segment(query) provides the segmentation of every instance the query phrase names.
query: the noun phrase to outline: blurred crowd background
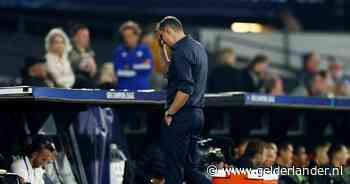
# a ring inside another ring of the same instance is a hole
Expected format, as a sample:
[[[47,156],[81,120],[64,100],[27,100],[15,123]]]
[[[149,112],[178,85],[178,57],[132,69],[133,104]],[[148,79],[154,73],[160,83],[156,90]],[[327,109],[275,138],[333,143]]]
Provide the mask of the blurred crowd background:
[[[170,2],[158,0],[149,1],[77,0],[63,0],[59,1],[47,0],[1,0],[0,5],[0,86],[24,85],[66,88],[85,88],[143,90],[148,89],[163,90],[166,86],[166,68],[160,56],[160,48],[154,32],[156,24],[165,15],[175,15],[184,23],[185,31],[204,45],[207,50],[209,58],[208,93],[240,91],[281,95],[333,97],[345,98],[350,95],[350,25],[347,12],[349,2],[345,0],[255,0],[217,1],[209,0],[193,1],[177,0]],[[223,112],[220,108],[216,113],[207,116],[210,128],[209,132],[205,132],[206,136],[226,137],[205,150],[205,163],[216,164],[219,168],[230,165],[249,168],[277,166],[286,167],[334,167],[345,166],[344,175],[335,177],[305,177],[293,176],[281,179],[281,183],[315,184],[324,183],[349,184],[349,146],[337,143],[346,142],[349,127],[346,114],[344,119],[332,114],[325,118],[317,112],[305,112],[295,111],[284,114],[277,109],[265,114],[259,111],[245,112],[228,112],[235,115],[235,124],[226,116],[220,116]],[[139,142],[145,132],[145,123],[142,119],[135,123],[124,123],[122,128],[127,134],[132,157],[135,161],[131,172],[136,180],[129,183],[144,183],[149,168],[158,175],[162,175],[161,155],[156,145],[141,145],[148,148],[141,153],[134,150],[140,150]],[[267,142],[253,139],[245,140],[246,135],[253,137],[266,137]],[[321,143],[326,136],[331,137],[332,143]],[[299,144],[284,143],[285,139]],[[222,148],[216,153],[214,148]],[[171,48],[169,54],[171,59]]]
[[[166,85],[166,71],[159,55],[159,48],[154,33],[155,24],[166,10],[177,15],[184,23],[186,31],[205,45],[210,57],[209,61],[208,92],[220,92],[237,91],[258,92],[277,95],[320,96],[328,97],[337,96],[343,97],[349,94],[348,72],[350,57],[346,49],[350,40],[346,32],[349,26],[346,22],[346,2],[342,0],[334,1],[319,0],[311,1],[248,1],[219,3],[218,7],[222,8],[222,12],[213,13],[209,1],[204,1],[200,13],[196,14],[192,6],[195,2],[190,2],[180,10],[161,3],[139,4],[129,6],[106,0],[95,6],[94,1],[83,3],[68,1],[56,2],[30,1],[4,1],[0,4],[3,8],[0,17],[1,27],[0,32],[2,52],[0,59],[4,61],[0,71],[1,75],[0,82],[2,86],[17,85],[28,85],[73,88],[135,89],[151,89],[162,90]],[[143,8],[135,12],[137,5]],[[116,9],[107,9],[108,4]],[[153,12],[148,12],[157,6]]]

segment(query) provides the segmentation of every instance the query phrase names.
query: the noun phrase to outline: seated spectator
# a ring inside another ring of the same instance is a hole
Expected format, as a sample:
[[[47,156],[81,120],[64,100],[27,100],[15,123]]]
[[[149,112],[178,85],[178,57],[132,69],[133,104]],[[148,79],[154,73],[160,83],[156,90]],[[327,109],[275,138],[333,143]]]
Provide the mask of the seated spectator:
[[[45,63],[45,59],[43,58],[31,57],[27,57],[25,60],[25,64],[22,70],[22,84],[24,85],[42,87],[47,87],[53,84],[47,79]]]
[[[257,55],[242,72],[241,74],[240,81],[241,85],[240,86],[241,90],[245,91],[246,92],[263,92],[263,86],[264,82],[266,79],[268,74],[268,70],[270,59],[265,55]]]
[[[339,97],[346,97],[350,96],[350,85],[349,81],[345,80],[339,80],[334,83],[334,96]]]
[[[229,48],[225,48],[225,49],[220,50],[218,56],[218,65],[214,68],[209,76],[208,81],[208,92],[213,93],[235,91],[239,90],[240,73],[239,70],[234,67],[235,61],[236,63],[235,53],[233,49]]]
[[[271,142],[272,143],[267,143],[265,147],[266,151],[266,159],[264,163],[264,166],[269,168],[274,166],[276,161],[277,156],[277,152],[278,150],[276,144]]]
[[[329,84],[329,76],[327,72],[325,71],[319,71],[321,72],[317,72],[314,76],[313,75],[307,84],[305,86],[303,85],[300,86],[295,89],[294,90],[291,94],[291,95],[296,96],[318,96],[327,97],[331,95],[331,87]]]
[[[293,145],[289,143],[283,143],[278,146],[278,155],[276,161],[277,166],[284,167],[286,167],[287,168],[292,166],[293,158]]]
[[[45,55],[48,73],[52,79],[54,83],[55,87],[70,88],[74,85],[75,81],[75,77],[71,67],[71,65],[68,59],[68,54],[71,49],[71,44],[70,46],[69,40],[67,36],[61,28],[56,28],[51,30],[48,34],[45,39],[45,45],[47,52],[46,57]]]
[[[277,76],[271,76],[265,81],[264,88],[266,94],[268,94],[276,96],[284,95],[284,89],[283,80]]]
[[[73,49],[69,53],[69,60],[71,63],[72,68],[75,74],[76,80],[74,87],[77,88],[95,88],[95,83],[94,78],[97,72],[97,68],[95,60],[95,52],[91,49],[90,44],[90,33],[88,27],[84,25],[75,25],[72,31],[73,41]]]
[[[303,55],[302,60],[302,70],[299,72],[298,77],[298,78],[301,83],[300,85],[305,85],[309,84],[311,79],[316,75],[319,69],[320,61],[320,59],[318,55],[314,52],[310,52]]]
[[[328,64],[328,71],[332,80],[334,83],[338,82],[343,81],[345,77],[343,65],[344,64],[339,61],[337,61],[335,57],[330,56],[330,57],[327,58]]]
[[[43,176],[45,171],[41,168],[46,166],[52,157],[52,154],[55,150],[53,143],[47,138],[42,136],[37,136],[39,137],[34,138],[32,143],[26,153],[17,160],[14,161],[11,165],[11,171],[19,175],[24,183],[39,184],[44,184]]]
[[[257,140],[253,140],[248,142],[244,155],[238,160],[238,164],[237,167],[242,168],[250,168],[254,169],[257,168],[262,167],[266,159],[266,153],[265,144],[263,141]]]
[[[98,83],[98,87],[101,89],[115,89],[115,86],[117,82],[117,78],[115,74],[114,68],[112,63],[104,63],[101,68],[99,74]]]
[[[139,90],[146,89],[150,89],[150,78],[152,70],[152,56],[149,47],[145,44],[140,42],[141,30],[137,24],[129,20],[120,27],[120,32],[123,38],[124,43],[120,45],[114,50],[113,55],[113,60],[115,71],[118,77],[117,89]]]
[[[293,160],[293,165],[297,167],[307,167],[309,164],[308,160],[308,156],[306,152],[306,148],[303,146],[298,146],[295,150]]]

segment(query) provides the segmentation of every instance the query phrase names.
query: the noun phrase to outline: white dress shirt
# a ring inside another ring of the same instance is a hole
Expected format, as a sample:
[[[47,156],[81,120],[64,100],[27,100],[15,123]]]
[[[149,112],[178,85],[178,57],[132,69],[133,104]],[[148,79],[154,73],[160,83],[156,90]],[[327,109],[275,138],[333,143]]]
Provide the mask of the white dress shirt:
[[[46,54],[46,60],[47,68],[49,73],[52,77],[54,81],[57,86],[66,88],[70,88],[74,85],[75,81],[75,77],[71,67],[71,65],[66,54],[61,58],[54,54],[50,52]]]
[[[45,171],[41,168],[33,168],[28,157],[26,156],[22,157],[21,157],[13,162],[11,165],[11,170],[14,174],[15,173],[23,179],[25,183],[38,184],[44,184],[43,175]]]

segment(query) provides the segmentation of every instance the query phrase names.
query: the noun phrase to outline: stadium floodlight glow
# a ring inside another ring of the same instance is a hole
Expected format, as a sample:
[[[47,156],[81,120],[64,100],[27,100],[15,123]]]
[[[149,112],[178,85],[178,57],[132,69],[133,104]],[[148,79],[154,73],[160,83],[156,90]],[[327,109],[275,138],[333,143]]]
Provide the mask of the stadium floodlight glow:
[[[231,29],[233,32],[244,33],[250,32],[255,33],[259,33],[263,31],[263,26],[261,24],[257,23],[249,23],[239,22],[235,22],[231,24]]]

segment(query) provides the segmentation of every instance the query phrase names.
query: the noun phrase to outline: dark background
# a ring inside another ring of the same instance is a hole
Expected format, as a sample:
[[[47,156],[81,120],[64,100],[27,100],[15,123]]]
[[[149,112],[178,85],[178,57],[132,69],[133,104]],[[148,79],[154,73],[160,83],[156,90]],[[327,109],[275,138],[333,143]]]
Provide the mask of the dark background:
[[[43,0],[0,0],[0,60],[2,64],[0,68],[0,76],[18,77],[21,66],[26,55],[44,55],[44,37],[52,27],[62,27],[68,32],[71,25],[77,23],[87,24],[91,30],[92,38],[92,45],[97,54],[96,58],[98,63],[111,61],[112,50],[118,42],[117,31],[119,25],[123,22],[130,19],[138,22],[145,28],[150,27],[164,16],[169,15],[177,16],[185,25],[188,32],[195,36],[199,28],[206,27],[228,28],[233,21],[258,22],[276,29],[282,30],[280,16],[281,12],[289,11],[301,22],[305,31],[338,32],[346,32],[350,30],[350,21],[346,21],[349,17],[347,12],[350,3],[345,0],[202,0],[198,1],[178,0],[166,1],[158,0]]]

